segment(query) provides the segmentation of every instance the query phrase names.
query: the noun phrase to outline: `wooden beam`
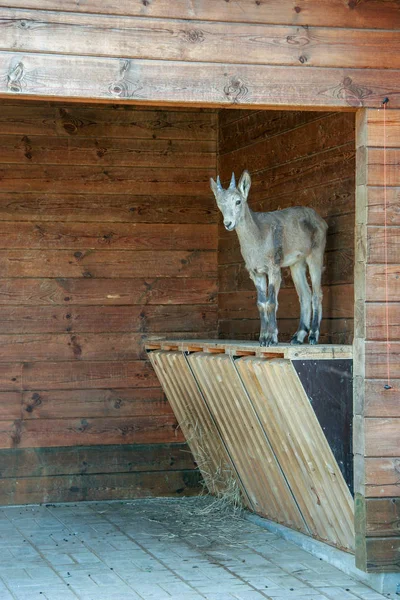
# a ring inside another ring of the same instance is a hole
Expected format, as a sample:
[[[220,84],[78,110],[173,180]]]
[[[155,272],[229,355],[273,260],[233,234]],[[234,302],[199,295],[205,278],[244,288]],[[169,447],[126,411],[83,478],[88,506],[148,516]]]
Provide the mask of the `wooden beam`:
[[[138,59],[220,62],[222,55],[227,63],[241,63],[244,55],[248,64],[286,65],[291,66],[304,65],[318,67],[400,69],[400,48],[397,30],[366,30],[355,28],[313,27],[308,23],[306,28],[297,25],[264,25],[243,23],[199,21],[194,24],[192,20],[186,22],[180,20],[122,17],[116,18],[97,14],[91,14],[3,8],[0,26],[0,51],[17,50],[21,52],[35,52],[92,56],[123,57]],[[243,14],[244,22],[248,15]]]
[[[306,77],[304,68],[267,66],[214,64],[205,62],[191,63],[176,61],[133,60],[121,58],[102,58],[60,55],[0,52],[0,96],[17,95],[21,97],[93,99],[111,102],[126,101],[160,104],[189,104],[222,106],[227,105],[250,107],[294,107],[326,109],[330,107],[351,110],[365,106],[378,107],[386,94],[391,96],[391,107],[400,106],[400,79],[398,70],[370,69],[339,69],[306,67]]]
[[[357,3],[346,3],[341,0],[309,0],[299,0],[294,4],[292,0],[270,0],[257,3],[252,0],[243,0],[229,3],[213,0],[203,0],[194,4],[191,0],[159,0],[155,2],[144,2],[140,0],[94,0],[82,3],[75,0],[64,0],[61,5],[57,0],[40,0],[40,7],[47,10],[83,13],[99,13],[111,15],[125,15],[143,17],[170,18],[193,20],[203,19],[213,21],[285,24],[303,26],[320,26],[325,25],[333,27],[378,28],[393,29],[400,28],[400,19],[397,0],[385,0],[384,4],[379,0]],[[0,6],[38,9],[38,0],[0,0]]]

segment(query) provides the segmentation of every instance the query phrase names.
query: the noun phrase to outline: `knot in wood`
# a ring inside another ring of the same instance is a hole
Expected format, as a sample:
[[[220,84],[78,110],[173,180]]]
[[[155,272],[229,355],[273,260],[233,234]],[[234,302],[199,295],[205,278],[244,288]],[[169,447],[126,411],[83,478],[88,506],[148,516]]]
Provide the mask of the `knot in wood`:
[[[191,43],[200,43],[204,42],[205,38],[204,32],[202,30],[196,29],[190,29],[192,30],[183,31],[182,33],[182,37],[186,42]]]

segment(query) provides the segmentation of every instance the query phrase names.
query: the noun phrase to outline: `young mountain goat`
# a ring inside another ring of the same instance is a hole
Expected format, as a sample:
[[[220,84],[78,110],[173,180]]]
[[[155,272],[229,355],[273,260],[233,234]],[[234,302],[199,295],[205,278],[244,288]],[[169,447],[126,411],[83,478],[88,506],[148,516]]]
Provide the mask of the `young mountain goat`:
[[[276,315],[278,304],[277,300],[281,282],[281,267],[290,267],[293,281],[300,300],[300,321],[298,329],[291,340],[291,344],[301,344],[307,335],[310,344],[317,344],[322,316],[322,302],[321,279],[326,238],[327,224],[313,209],[306,207],[293,207],[278,211],[263,213],[252,212],[247,203],[251,182],[250,173],[244,171],[236,188],[234,173],[228,189],[223,190],[218,176],[216,183],[211,177],[211,187],[223,216],[225,228],[229,231],[236,229],[246,268],[257,289],[257,305],[260,313],[261,327],[259,340],[261,346],[269,346],[278,343],[278,333]],[[308,265],[312,286],[312,295],[307,280],[306,265]]]

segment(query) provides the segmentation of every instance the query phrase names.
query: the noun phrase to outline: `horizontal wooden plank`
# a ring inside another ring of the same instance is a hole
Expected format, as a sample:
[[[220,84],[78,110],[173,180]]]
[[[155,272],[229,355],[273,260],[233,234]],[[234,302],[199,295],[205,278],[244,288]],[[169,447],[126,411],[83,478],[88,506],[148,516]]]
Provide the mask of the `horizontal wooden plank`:
[[[2,191],[7,192],[62,193],[66,191],[70,193],[101,194],[111,193],[130,194],[133,189],[136,195],[144,194],[185,195],[209,195],[209,182],[210,176],[214,175],[214,169],[173,168],[163,169],[139,167],[135,168],[126,167],[76,166],[72,169],[66,169],[61,165],[20,165],[16,170],[15,165],[1,164],[0,169],[0,176],[2,183]]]
[[[52,334],[39,333],[18,335],[20,334],[6,335],[0,334],[0,362],[22,362],[52,360],[56,361],[89,360],[130,361],[145,358],[145,351],[143,347],[143,340],[140,334],[125,333],[81,334]]]
[[[391,226],[383,227],[369,226],[367,230],[367,256],[368,262],[378,264],[386,262],[386,255],[388,263],[396,264],[400,263],[399,253],[400,245],[400,228]]]
[[[302,64],[321,67],[380,68],[400,68],[398,37],[395,30],[375,31],[349,28],[338,31],[332,27],[328,28],[273,25],[238,24],[222,22],[197,21],[194,29],[192,21],[173,20],[121,17],[117,20],[106,16],[51,12],[42,10],[20,10],[12,8],[3,10],[0,25],[0,50],[17,50],[21,52],[35,52],[117,57],[174,60],[219,62],[222,55],[227,63],[241,63],[244,55],[249,64],[295,65]],[[390,49],[385,53],[381,53],[382,46]]]
[[[4,449],[0,451],[1,473],[2,479],[28,477],[36,478],[80,474],[85,475],[89,474],[124,473],[140,472],[194,470],[195,466],[194,460],[187,445],[182,443],[173,444],[123,445],[40,448],[28,449]]]
[[[217,208],[214,199],[210,196],[179,196],[147,195],[139,196],[123,194],[119,195],[115,194],[96,195],[76,194],[4,193],[0,193],[0,221],[39,221],[86,222],[171,223],[217,223]]]
[[[368,212],[368,225],[384,225],[385,214],[384,210],[385,202],[385,193],[384,188],[378,187],[368,186],[367,192]],[[400,225],[400,187],[388,187],[386,190],[386,217],[388,225]]]
[[[365,458],[365,495],[369,497],[400,497],[400,458]]]
[[[234,111],[222,108],[219,113],[218,119],[219,129],[218,143],[221,159],[231,152],[256,143],[261,143],[286,132],[314,121],[324,120],[329,113],[323,113],[319,111],[284,111],[276,110],[272,111],[235,109]],[[224,116],[235,115],[230,118]]]
[[[34,333],[38,334],[70,332],[91,333],[156,333],[200,331],[211,330],[216,326],[217,312],[216,305],[183,305],[133,306],[84,306],[80,307],[46,306],[4,306],[0,312],[0,330],[3,334]]]
[[[177,305],[182,306],[188,304],[216,304],[217,286],[216,278],[157,278],[153,280],[144,278],[132,279],[68,279],[64,278],[48,279],[0,279],[0,305],[5,307],[10,306],[69,306],[75,305],[84,306],[91,306],[152,305]]]
[[[366,155],[366,164],[365,166],[366,174],[364,183],[372,186],[384,186],[386,177],[386,185],[395,187],[400,185],[399,165],[400,163],[400,149],[396,148],[389,148],[384,151],[383,149],[372,148],[368,148]],[[400,145],[400,139],[397,144]]]
[[[0,421],[0,443],[2,448],[20,447],[21,448],[65,446],[75,446],[98,445],[100,440],[102,445],[113,444],[131,444],[184,442],[183,436],[174,415],[150,415],[152,416],[88,418],[81,417],[73,419],[39,419],[12,421]]]
[[[400,498],[384,498],[380,499],[366,499],[366,533],[367,537],[390,537],[399,536],[400,532]]]
[[[354,144],[354,113],[336,113],[298,126],[294,129],[289,130],[259,142],[254,142],[244,150],[239,147],[220,157],[219,160],[222,168],[221,175],[234,171],[238,174],[246,169],[253,173],[268,168],[298,160],[303,157],[325,151],[350,142]]]
[[[400,572],[400,537],[393,538],[366,538],[367,572],[377,572],[381,573],[386,572],[392,573],[396,572]]]
[[[112,137],[99,139],[95,137],[63,136],[53,137],[45,135],[32,136],[20,135],[0,135],[0,163],[21,164],[28,165],[32,164],[65,165],[117,166],[173,168],[181,165],[191,168],[215,168],[215,141],[160,139],[129,139]]]
[[[218,337],[225,339],[254,340],[258,340],[260,329],[260,320],[258,319],[220,319],[218,325]],[[325,344],[352,344],[353,338],[353,319],[336,319],[322,318],[319,342]],[[294,333],[297,331],[299,323],[299,316],[296,318],[279,318],[278,323],[279,337],[279,341],[285,343],[289,343]]]
[[[365,452],[366,456],[375,457],[400,457],[400,418],[367,418],[364,423],[365,433]]]
[[[85,223],[39,222],[33,223],[28,222],[3,222],[1,227],[2,231],[0,238],[0,249],[12,248],[41,249],[49,249],[106,250],[151,250],[155,252],[161,250],[217,250],[217,225],[209,224],[162,224],[128,223]]]
[[[387,351],[388,347],[386,342],[382,341],[367,341],[365,345],[365,371],[367,379],[383,379],[387,378]],[[400,362],[399,358],[400,350],[400,342],[389,340],[389,361],[391,378],[400,378]]]
[[[18,389],[29,390],[58,390],[62,389],[67,390],[123,388],[138,388],[159,387],[158,381],[150,364],[141,360],[128,362],[93,362],[87,361],[81,362],[77,361],[71,362],[43,362],[25,363],[22,368],[18,363],[12,363],[12,367],[18,374],[18,378],[14,375],[9,365],[3,364],[0,368],[0,390],[13,389],[19,384]],[[3,385],[2,370],[4,374],[5,381]],[[14,382],[14,387],[10,386]],[[16,381],[11,380],[15,377]]]
[[[400,382],[395,379],[391,381],[392,389],[387,391],[384,386],[387,384],[387,379],[374,380],[365,380],[365,389],[364,412],[364,417],[400,417]]]
[[[162,392],[161,388],[134,388],[130,389],[67,390],[55,390],[51,391],[39,390],[22,393],[22,403],[19,399],[19,413],[16,419],[22,415],[24,419],[44,419],[114,417],[128,417],[162,415],[171,415],[172,411]],[[12,398],[7,398],[7,404],[17,404]]]
[[[28,138],[28,144],[33,135],[70,138],[84,137],[112,139],[115,144],[115,138],[127,138],[134,145],[134,139],[148,139],[157,144],[154,140],[167,140],[182,139],[190,142],[199,141],[199,148],[202,148],[201,141],[214,141],[216,137],[216,116],[213,112],[195,111],[174,111],[159,109],[145,110],[141,107],[133,105],[107,106],[102,110],[95,106],[71,104],[46,104],[17,103],[14,99],[14,103],[5,102],[0,115],[0,134],[20,135]],[[98,143],[100,149],[105,141],[101,139]],[[72,149],[78,142],[72,141]]]
[[[45,477],[30,477],[18,479],[18,485],[11,479],[4,481],[0,491],[0,504],[9,505],[38,503],[87,501],[116,500],[168,496],[177,497],[195,495],[199,494],[203,488],[200,483],[201,477],[198,471],[185,470],[170,472],[151,472],[111,474],[74,475]]]
[[[376,265],[366,265],[366,300],[369,302],[386,302],[386,266],[381,264]],[[400,278],[398,277],[399,267],[396,263],[396,265],[388,265],[387,270],[388,292],[388,300],[391,302],[400,302]]]
[[[387,305],[383,303],[366,303],[366,315],[365,319],[366,325],[366,339],[381,341],[386,340],[387,334],[387,324],[389,324],[389,331],[390,339],[394,341],[400,340],[400,325],[399,321],[400,307],[400,303],[390,303]]]
[[[400,128],[400,110],[386,110],[385,116],[383,107],[372,111],[369,111],[365,118],[366,135],[365,146],[382,147],[385,145],[389,148],[391,147],[395,148],[399,148]],[[385,117],[386,122],[385,139],[383,135],[383,126],[384,118]],[[395,104],[392,105],[390,101],[391,108],[396,108]],[[392,99],[389,93],[390,100]]]
[[[58,10],[81,13],[95,13],[149,17],[187,19],[191,20],[206,19],[212,21],[240,22],[244,21],[275,24],[320,25],[362,28],[385,28],[390,29],[400,27],[400,19],[396,0],[387,0],[383,6],[379,0],[375,0],[351,6],[338,0],[319,0],[317,5],[311,0],[303,0],[293,9],[293,3],[287,0],[269,0],[268,4],[257,4],[252,0],[241,0],[240,4],[234,3],[230,5],[209,0],[205,0],[195,5],[189,0],[175,0],[172,6],[168,0],[161,0],[147,4],[125,0],[116,3],[112,0],[93,0],[89,3],[77,4],[75,0],[65,0],[61,6],[56,0],[40,0],[40,8],[51,10]],[[38,9],[38,0],[12,0],[13,7]],[[0,6],[9,7],[10,1],[0,0]]]
[[[219,294],[219,317],[222,319],[241,319],[245,318],[258,319],[258,310],[256,304],[256,296],[255,292],[229,292]],[[353,318],[354,307],[353,292],[353,285],[349,284],[331,286],[323,288],[323,313],[325,317],[336,318]],[[290,288],[280,290],[279,301],[278,316],[299,315],[299,303],[297,294],[295,290]]]
[[[19,277],[43,277],[66,278],[83,277],[87,278],[96,277],[116,279],[121,278],[197,277],[203,278],[216,276],[217,268],[217,253],[213,251],[163,251],[161,259],[159,254],[150,250],[143,251],[95,250],[80,251],[56,250],[0,250],[0,278]]]
[[[188,63],[180,61],[164,61],[87,57],[30,53],[23,54],[8,52],[0,52],[0,95],[17,94],[22,97],[57,97],[83,99],[146,101],[154,103],[203,104],[218,106],[239,104],[247,108],[258,106],[320,108],[333,107],[347,109],[378,106],[385,95],[390,95],[393,109],[400,105],[400,87],[398,71],[383,69],[342,69],[307,67],[307,77],[303,68],[260,65],[231,65],[207,63]],[[168,82],[164,79],[168,71]]]

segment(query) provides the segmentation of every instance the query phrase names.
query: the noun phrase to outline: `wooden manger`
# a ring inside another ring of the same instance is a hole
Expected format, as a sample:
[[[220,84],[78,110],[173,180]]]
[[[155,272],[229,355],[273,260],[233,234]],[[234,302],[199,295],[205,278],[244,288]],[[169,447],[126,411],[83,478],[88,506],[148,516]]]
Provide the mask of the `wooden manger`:
[[[252,342],[184,340],[150,342],[146,347],[151,361],[211,493],[221,495],[230,487],[233,477],[241,491],[244,505],[255,513],[350,552],[354,551],[354,517],[352,491],[351,421],[352,417],[352,348],[348,346],[279,346],[263,348]]]

